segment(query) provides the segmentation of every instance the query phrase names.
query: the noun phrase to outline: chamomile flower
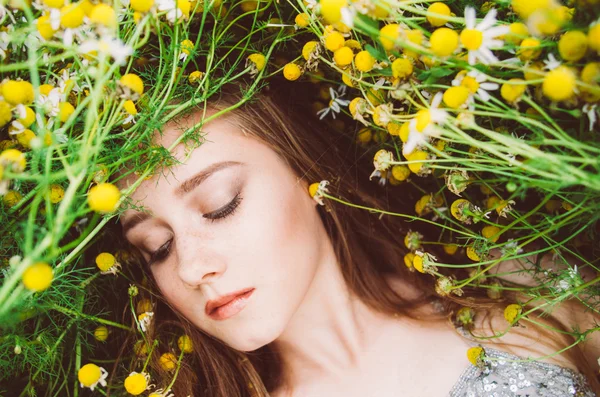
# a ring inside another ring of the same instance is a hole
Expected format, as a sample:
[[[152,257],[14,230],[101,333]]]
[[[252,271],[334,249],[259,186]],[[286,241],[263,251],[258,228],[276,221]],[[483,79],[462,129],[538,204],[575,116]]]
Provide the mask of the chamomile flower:
[[[544,69],[551,70],[555,69],[561,65],[561,61],[557,60],[553,53],[549,53],[547,57],[547,59],[543,60],[544,66],[545,64]]]
[[[87,54],[93,51],[112,57],[117,65],[124,65],[126,62],[128,57],[133,54],[133,48],[123,43],[120,39],[114,37],[106,36],[99,39],[89,39],[83,42],[77,49],[81,54]]]
[[[65,97],[60,88],[56,87],[51,90],[47,95],[40,94],[37,98],[37,103],[38,107],[42,109],[45,114],[49,116],[54,117],[59,114],[60,108],[60,103],[65,101]]]
[[[94,388],[99,384],[103,386],[107,385],[106,379],[108,376],[108,372],[102,367],[100,367],[92,363],[88,363],[80,368],[78,372],[78,379],[81,387],[87,387],[94,391]]]
[[[488,76],[487,75],[476,70],[472,70],[468,72],[464,71],[459,72],[452,82],[452,86],[463,86],[469,89],[471,93],[480,99],[485,102],[489,101],[491,97],[488,91],[498,90],[499,86],[497,83],[486,82]]]
[[[336,92],[333,88],[329,86],[329,91],[331,99],[328,106],[318,111],[317,114],[320,120],[324,118],[327,114],[331,113],[334,120],[336,117],[336,113],[339,113],[341,110],[341,106],[347,106],[350,102],[350,100],[342,99],[346,92],[346,86],[341,84]]]
[[[498,62],[498,60],[491,50],[497,48],[502,47],[504,41],[497,39],[497,37],[509,33],[510,29],[508,25],[498,26],[494,26],[497,22],[496,18],[497,12],[495,9],[491,9],[480,23],[476,25],[476,10],[468,5],[465,9],[465,23],[466,27],[460,34],[460,42],[468,51],[468,60],[471,65],[476,64],[478,60],[482,63],[486,64]]]
[[[323,194],[325,193],[329,193],[327,187],[330,181],[324,180],[323,181],[316,183],[311,184],[309,187],[309,193],[312,198],[320,205],[324,205],[323,200]]]
[[[141,313],[138,317],[139,324],[142,331],[145,332],[147,331],[151,324],[154,313],[152,312],[143,312],[145,313]]]
[[[387,178],[387,172],[391,165],[394,160],[393,153],[386,150],[382,149],[377,151],[374,157],[373,163],[375,169],[371,175],[370,174],[369,180],[372,180],[373,177],[380,177],[379,184],[384,185]]]
[[[191,40],[187,39],[185,39],[180,43],[181,52],[179,55],[179,60],[180,60],[184,62],[190,54],[194,49],[194,44]]]
[[[433,97],[430,108],[418,111],[416,115],[409,123],[409,133],[407,141],[403,146],[403,155],[406,156],[413,152],[417,148],[421,146],[428,141],[430,136],[438,136],[438,126],[444,123],[449,114],[446,111],[438,108],[443,98],[443,93],[439,92]]]
[[[158,0],[156,4],[157,4],[157,10],[160,12],[168,11],[165,16],[168,21],[172,24],[188,18],[185,12],[180,7],[180,1],[172,0]],[[188,10],[189,12],[189,5]]]
[[[155,386],[150,384],[151,379],[149,374],[145,372],[137,373],[139,372],[131,372],[124,382],[124,386],[128,393],[135,395],[139,395],[153,386]]]
[[[121,265],[116,259],[113,255],[107,252],[103,252],[96,256],[95,262],[97,266],[100,270],[102,275],[111,274],[116,275],[121,267]]]
[[[161,388],[159,389],[158,389],[149,394],[148,397],[174,397],[174,395],[170,390],[170,389],[165,390]]]

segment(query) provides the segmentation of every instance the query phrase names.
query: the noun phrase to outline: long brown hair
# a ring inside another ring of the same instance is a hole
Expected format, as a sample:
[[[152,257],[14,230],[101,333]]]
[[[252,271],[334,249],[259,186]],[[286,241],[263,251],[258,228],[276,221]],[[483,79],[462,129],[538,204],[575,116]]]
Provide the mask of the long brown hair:
[[[506,305],[516,301],[517,294],[506,290],[500,299],[489,299],[484,289],[465,288],[463,297],[436,294],[434,277],[412,271],[404,263],[404,255],[408,252],[402,241],[409,228],[427,235],[434,233],[423,225],[409,224],[397,217],[384,216],[326,200],[324,206],[316,206],[336,253],[345,281],[351,291],[373,309],[391,316],[410,319],[433,325],[452,321],[452,317],[463,306],[473,307],[478,315],[491,318],[503,312]],[[337,131],[307,112],[286,88],[271,89],[258,94],[248,103],[234,110],[232,114],[246,133],[262,141],[278,153],[298,176],[306,179],[310,183],[328,179],[330,194],[352,203],[389,211],[404,212],[414,204],[409,186],[382,186],[369,179],[373,166],[373,152],[356,147],[353,131]],[[285,376],[278,350],[271,344],[249,353],[236,351],[215,338],[198,329],[166,302],[149,272],[141,265],[138,275],[144,279],[141,295],[150,293],[154,302],[154,323],[147,334],[150,340],[160,340],[150,359],[154,384],[166,388],[174,374],[164,370],[159,361],[160,354],[175,350],[177,337],[186,333],[191,339],[194,350],[185,356],[172,389],[176,396],[213,396],[218,397],[265,396],[284,385]],[[576,346],[564,354],[589,380],[593,388],[600,393],[600,386],[590,363],[586,362],[580,347]],[[216,100],[210,100],[210,108],[220,111],[240,101],[240,95],[229,88]],[[409,298],[398,294],[386,280],[386,275],[394,275],[413,286],[417,294]],[[559,333],[547,331],[532,324],[528,332],[537,327],[545,336],[543,341],[560,349],[573,342]],[[533,316],[538,322],[568,331],[553,315]],[[441,269],[444,274],[463,278],[468,276],[466,269]],[[440,250],[434,253],[440,261],[450,263],[453,259]],[[424,312],[436,300],[438,311]],[[131,349],[132,343],[127,340],[126,345]]]

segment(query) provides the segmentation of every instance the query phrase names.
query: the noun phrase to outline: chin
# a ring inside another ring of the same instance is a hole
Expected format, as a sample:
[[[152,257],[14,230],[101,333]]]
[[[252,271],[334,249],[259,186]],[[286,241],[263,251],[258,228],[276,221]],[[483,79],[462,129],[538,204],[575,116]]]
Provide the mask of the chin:
[[[236,330],[231,337],[223,341],[231,347],[239,351],[246,352],[251,352],[259,349],[275,341],[282,334],[282,329],[275,324],[265,324],[263,321],[259,328],[243,327],[243,326]]]

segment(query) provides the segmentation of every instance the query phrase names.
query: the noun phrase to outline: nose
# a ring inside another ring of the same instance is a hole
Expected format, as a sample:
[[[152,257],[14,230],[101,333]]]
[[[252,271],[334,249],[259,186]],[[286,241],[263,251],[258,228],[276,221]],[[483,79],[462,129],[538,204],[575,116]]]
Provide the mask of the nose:
[[[176,244],[178,262],[177,269],[178,276],[185,286],[192,288],[198,288],[203,284],[211,283],[217,280],[226,271],[227,267],[225,259],[217,250],[210,240],[202,239],[198,232],[188,231],[179,238],[179,244]]]

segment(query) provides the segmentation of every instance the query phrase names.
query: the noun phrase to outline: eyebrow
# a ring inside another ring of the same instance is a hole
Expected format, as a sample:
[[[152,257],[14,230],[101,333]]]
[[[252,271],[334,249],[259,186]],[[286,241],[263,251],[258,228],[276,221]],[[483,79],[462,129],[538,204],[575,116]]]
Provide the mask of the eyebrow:
[[[236,161],[224,161],[215,163],[207,167],[185,181],[175,190],[175,197],[181,197],[193,190],[216,172],[234,166],[243,165],[243,163]],[[123,236],[125,235],[135,227],[152,217],[152,214],[145,212],[138,212],[123,222],[122,229]]]

